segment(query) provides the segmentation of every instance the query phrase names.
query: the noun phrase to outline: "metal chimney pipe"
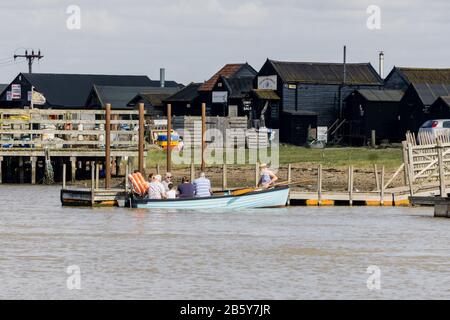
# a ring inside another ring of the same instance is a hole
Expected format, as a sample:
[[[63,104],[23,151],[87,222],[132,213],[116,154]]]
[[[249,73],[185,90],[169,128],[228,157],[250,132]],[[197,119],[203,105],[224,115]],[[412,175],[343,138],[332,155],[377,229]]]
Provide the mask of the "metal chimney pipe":
[[[379,74],[382,79],[384,79],[384,52],[382,51],[380,51],[379,56]]]
[[[165,86],[165,68],[160,68],[160,85],[163,89]]]

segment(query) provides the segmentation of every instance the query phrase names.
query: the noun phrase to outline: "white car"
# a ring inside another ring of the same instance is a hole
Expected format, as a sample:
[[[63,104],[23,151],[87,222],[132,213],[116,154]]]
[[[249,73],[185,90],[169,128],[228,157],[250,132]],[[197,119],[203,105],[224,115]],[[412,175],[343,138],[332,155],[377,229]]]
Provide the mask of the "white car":
[[[431,133],[432,137],[435,138],[439,135],[446,135],[450,136],[450,119],[439,119],[435,120],[431,120],[427,121],[420,127],[419,132],[419,136],[423,133]]]

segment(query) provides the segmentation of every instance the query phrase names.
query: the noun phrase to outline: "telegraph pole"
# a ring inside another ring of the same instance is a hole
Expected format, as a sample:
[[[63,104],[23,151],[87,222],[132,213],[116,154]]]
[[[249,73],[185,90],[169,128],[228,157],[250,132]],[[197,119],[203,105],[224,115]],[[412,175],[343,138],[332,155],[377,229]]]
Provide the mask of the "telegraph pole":
[[[26,58],[28,61],[29,73],[32,73],[32,65],[35,59],[37,59],[39,60],[44,57],[39,50],[37,54],[36,55],[33,49],[31,53],[32,54],[28,54],[28,51],[26,50],[24,55],[14,55],[14,60],[17,58]]]

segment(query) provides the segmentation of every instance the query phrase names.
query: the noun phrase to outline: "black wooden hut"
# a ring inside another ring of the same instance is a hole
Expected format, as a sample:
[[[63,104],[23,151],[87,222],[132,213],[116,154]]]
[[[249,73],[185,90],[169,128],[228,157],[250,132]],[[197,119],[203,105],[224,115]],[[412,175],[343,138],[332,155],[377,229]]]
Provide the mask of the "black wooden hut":
[[[450,95],[446,96],[440,96],[430,107],[429,111],[430,119],[450,119]]]
[[[172,107],[172,115],[177,116],[201,116],[201,105],[198,90],[202,84],[200,83],[191,83],[176,93],[164,99],[163,102],[166,104],[170,103]]]
[[[347,143],[352,144],[365,145],[371,138],[372,130],[375,130],[377,140],[388,140],[391,142],[397,142],[400,140],[399,119],[399,105],[404,93],[402,90],[383,90],[359,89],[351,93],[345,100],[345,110],[344,114],[347,121],[346,127],[345,138]]]

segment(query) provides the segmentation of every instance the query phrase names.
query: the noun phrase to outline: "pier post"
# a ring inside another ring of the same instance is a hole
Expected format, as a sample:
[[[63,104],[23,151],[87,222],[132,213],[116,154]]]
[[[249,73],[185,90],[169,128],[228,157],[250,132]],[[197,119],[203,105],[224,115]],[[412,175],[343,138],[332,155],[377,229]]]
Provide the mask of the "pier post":
[[[222,189],[225,190],[227,189],[227,164],[225,163],[223,164],[222,173]]]
[[[348,169],[348,183],[349,201],[349,205],[352,206],[353,206],[353,166],[349,166]]]
[[[19,160],[19,183],[22,184],[24,183],[24,168],[23,157],[20,156],[18,160]]]
[[[2,166],[3,158],[4,157],[0,156],[0,184],[4,183],[3,182],[2,177]]]
[[[201,147],[202,154],[201,157],[201,171],[204,172],[206,168],[205,163],[205,159],[206,139],[206,103],[202,103],[201,107],[203,108],[201,109],[202,115],[202,133],[201,138],[202,136]]]
[[[374,164],[374,171],[376,186],[376,191],[380,191],[380,182],[378,173],[378,169],[376,164]]]
[[[291,183],[292,181],[291,168],[291,164],[288,164],[287,175],[287,179],[288,183]]]
[[[159,175],[160,175],[160,167],[159,162],[156,166],[156,174]]]
[[[381,206],[384,206],[385,190],[385,168],[383,165],[381,175],[381,187],[380,198]]]
[[[442,141],[438,139],[437,143],[438,159],[439,172],[440,192],[440,196],[442,197],[446,197],[447,195],[446,191],[445,176],[445,172],[443,156],[443,150]]]
[[[37,159],[36,157],[32,157],[30,158],[31,162],[31,184],[34,185],[36,184],[36,165]]]
[[[95,172],[94,167],[95,163],[93,162],[91,162],[91,196],[91,205],[94,206],[95,202]]]
[[[62,183],[62,188],[65,189],[66,189],[66,163],[63,163],[63,168]]]
[[[74,183],[75,183],[76,179],[76,174],[77,164],[76,157],[70,157],[71,167],[71,182]]]
[[[317,185],[318,201],[318,203],[319,207],[322,203],[322,164],[320,164],[318,168],[318,181]]]
[[[99,168],[100,166],[97,162],[95,168],[96,169],[95,174],[95,178],[96,180],[95,187],[97,191],[99,188],[99,174],[100,168]]]
[[[111,143],[111,137],[110,133],[111,129],[111,106],[110,104],[106,104],[105,117],[105,189],[109,189],[110,188],[111,178],[111,149],[110,151]],[[92,166],[92,178],[94,174],[94,169]]]
[[[139,103],[139,136],[138,157],[138,169],[143,175],[144,173],[144,147],[145,143],[144,128],[144,105],[143,103]]]
[[[167,140],[166,159],[167,162],[166,167],[167,168],[166,172],[171,172],[172,170],[171,151],[171,139],[172,127],[172,123],[171,104],[167,104]]]

